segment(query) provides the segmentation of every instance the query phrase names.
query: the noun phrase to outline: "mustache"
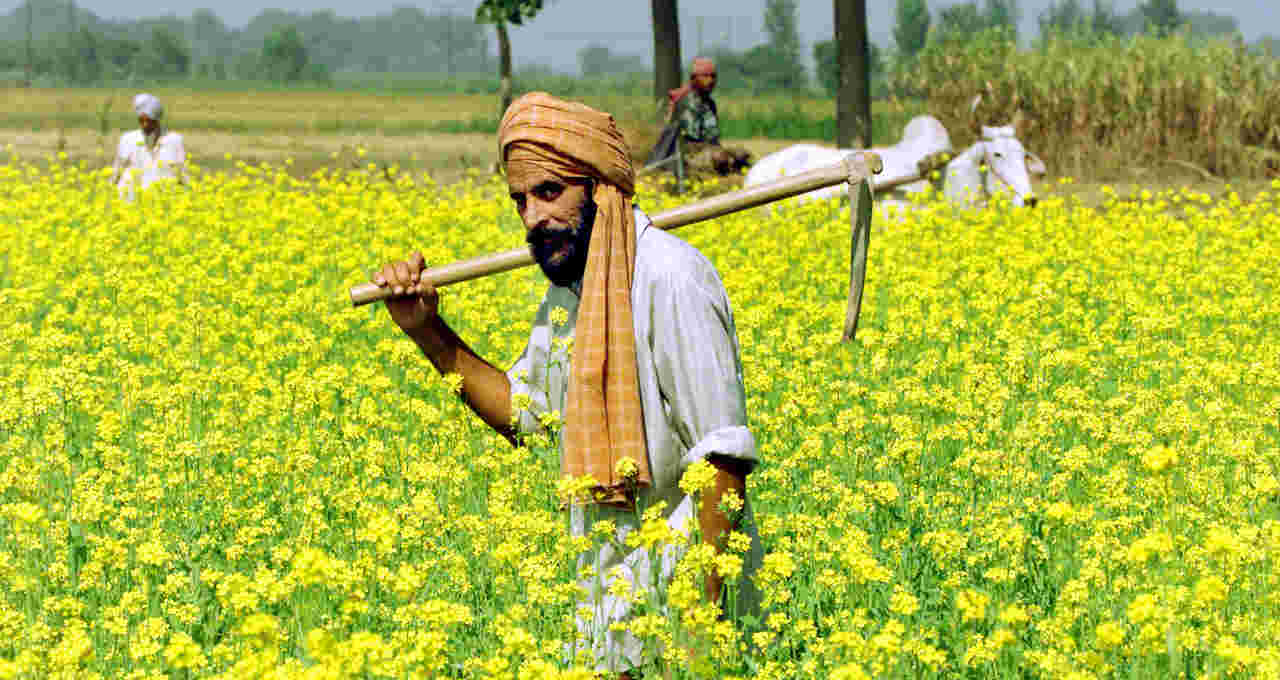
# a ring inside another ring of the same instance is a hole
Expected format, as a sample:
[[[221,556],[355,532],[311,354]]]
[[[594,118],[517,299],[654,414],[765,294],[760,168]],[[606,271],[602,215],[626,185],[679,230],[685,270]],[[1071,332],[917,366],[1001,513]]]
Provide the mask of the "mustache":
[[[578,230],[570,227],[561,228],[535,227],[527,232],[526,237],[526,242],[532,247],[545,246],[574,238]]]

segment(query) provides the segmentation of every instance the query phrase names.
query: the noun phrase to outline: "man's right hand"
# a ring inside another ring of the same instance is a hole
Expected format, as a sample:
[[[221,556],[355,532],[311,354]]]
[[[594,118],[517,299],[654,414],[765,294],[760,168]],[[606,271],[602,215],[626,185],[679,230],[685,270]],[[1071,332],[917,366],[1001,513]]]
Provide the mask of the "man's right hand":
[[[405,261],[388,263],[372,277],[372,282],[383,288],[389,288],[393,293],[393,297],[385,299],[385,304],[390,316],[403,331],[411,336],[415,336],[426,330],[435,322],[438,312],[438,292],[429,282],[421,280],[422,272],[426,269],[425,260],[420,252],[415,252]]]

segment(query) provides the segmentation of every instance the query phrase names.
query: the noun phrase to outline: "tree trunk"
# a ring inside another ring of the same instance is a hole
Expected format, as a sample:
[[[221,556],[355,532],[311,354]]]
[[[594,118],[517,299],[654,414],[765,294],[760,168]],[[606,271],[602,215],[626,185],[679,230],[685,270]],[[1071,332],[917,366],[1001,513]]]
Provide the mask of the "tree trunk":
[[[656,101],[660,102],[664,101],[669,90],[679,87],[683,81],[681,58],[677,0],[651,0],[652,11],[654,46],[654,96]]]
[[[837,91],[837,143],[840,148],[869,148],[872,143],[872,130],[869,63],[869,50],[866,17],[866,0],[834,0],[835,37],[838,52],[839,80]]]
[[[512,62],[511,47],[506,23],[502,21],[496,21],[495,26],[497,34],[499,49],[499,60],[500,86],[499,93],[501,104],[501,108],[499,112],[499,119],[503,116],[513,100],[512,92],[513,88],[512,81]]]

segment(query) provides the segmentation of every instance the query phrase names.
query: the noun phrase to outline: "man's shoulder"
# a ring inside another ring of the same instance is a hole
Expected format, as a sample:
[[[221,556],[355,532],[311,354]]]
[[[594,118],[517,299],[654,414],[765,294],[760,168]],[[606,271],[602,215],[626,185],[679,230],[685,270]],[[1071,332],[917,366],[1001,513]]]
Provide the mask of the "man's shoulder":
[[[122,134],[120,138],[121,144],[133,144],[141,142],[143,138],[143,133],[139,130],[132,130]]]
[[[691,90],[674,102],[675,110],[682,113],[693,111],[697,108],[697,98],[696,91]]]
[[[695,247],[677,236],[650,225],[643,233],[638,244],[636,259],[637,276],[644,276],[655,283],[676,286],[695,285],[719,289],[723,288],[717,271],[708,258]]]
[[[691,103],[703,110],[715,108],[715,103],[713,97],[710,93],[695,91],[692,95],[696,98]]]
[[[692,89],[677,101],[677,105],[681,106],[687,109],[698,110],[706,107],[709,95],[694,88]]]

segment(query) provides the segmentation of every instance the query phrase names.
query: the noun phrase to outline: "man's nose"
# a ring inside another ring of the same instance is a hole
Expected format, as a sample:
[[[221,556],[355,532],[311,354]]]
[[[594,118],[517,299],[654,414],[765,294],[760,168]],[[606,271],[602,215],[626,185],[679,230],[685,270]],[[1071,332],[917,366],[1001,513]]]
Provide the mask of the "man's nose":
[[[529,230],[544,226],[548,219],[546,207],[542,205],[536,200],[529,200],[526,204],[522,217],[526,227]]]

